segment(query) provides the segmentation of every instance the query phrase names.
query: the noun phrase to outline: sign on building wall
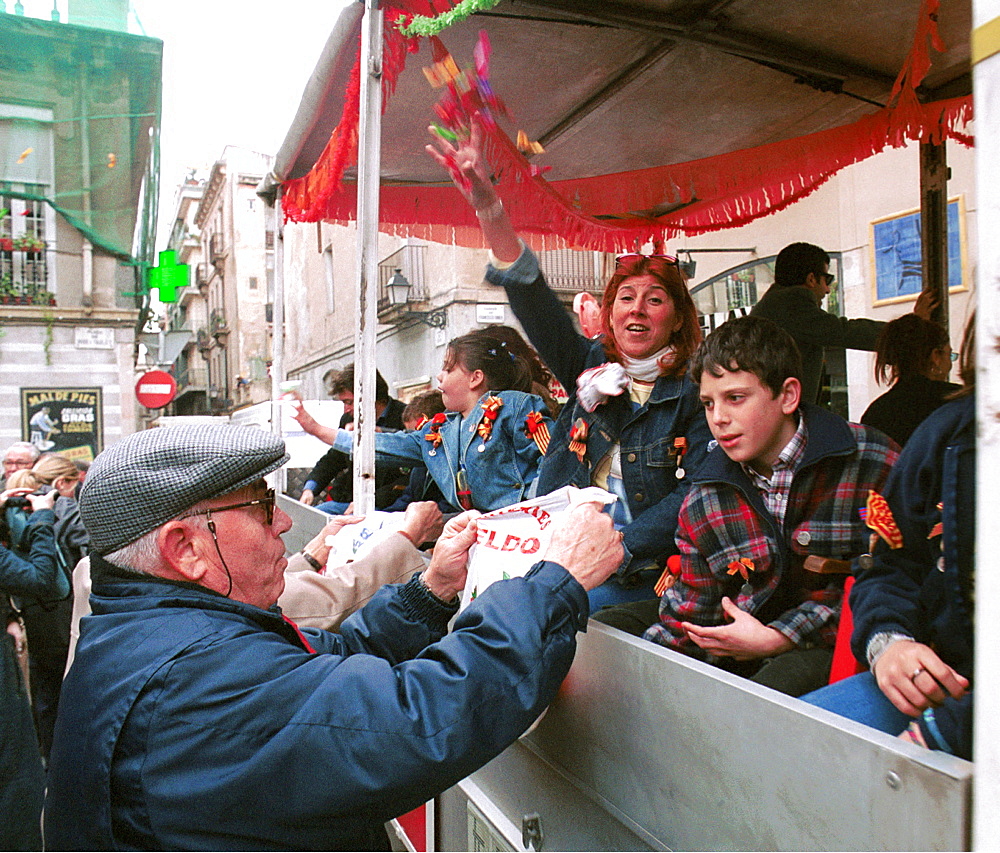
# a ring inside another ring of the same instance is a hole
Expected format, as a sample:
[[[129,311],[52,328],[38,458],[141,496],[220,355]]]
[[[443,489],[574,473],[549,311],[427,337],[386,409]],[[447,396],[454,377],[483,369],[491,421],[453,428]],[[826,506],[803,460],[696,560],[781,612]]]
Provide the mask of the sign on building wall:
[[[102,415],[102,390],[98,388],[21,388],[21,428],[23,440],[32,442],[41,452],[57,452],[73,460],[91,461],[101,450],[103,434]]]

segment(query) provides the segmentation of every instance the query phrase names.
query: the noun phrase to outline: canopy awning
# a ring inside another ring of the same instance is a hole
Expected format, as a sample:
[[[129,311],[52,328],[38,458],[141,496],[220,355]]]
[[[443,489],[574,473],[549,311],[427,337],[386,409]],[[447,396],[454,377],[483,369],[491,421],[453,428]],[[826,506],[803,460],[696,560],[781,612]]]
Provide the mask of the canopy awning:
[[[485,30],[493,47],[489,82],[511,111],[491,141],[500,192],[520,233],[559,236],[572,245],[612,251],[679,234],[696,234],[747,223],[803,198],[843,167],[908,140],[972,142],[962,130],[971,118],[969,63],[970,3],[966,0],[797,0],[618,0],[466,0],[447,16],[454,21],[437,34],[460,67],[470,66],[479,31]],[[440,91],[429,86],[422,69],[433,64],[428,36],[404,36],[399,30],[416,14],[434,14],[428,0],[387,0],[380,218],[382,230],[464,245],[482,245],[475,217],[423,148]],[[356,3],[340,19],[277,158],[275,175],[283,181],[284,214],[295,221],[354,220],[360,8]],[[520,129],[546,149],[529,160],[511,141]],[[424,23],[423,32],[433,32],[444,20]]]

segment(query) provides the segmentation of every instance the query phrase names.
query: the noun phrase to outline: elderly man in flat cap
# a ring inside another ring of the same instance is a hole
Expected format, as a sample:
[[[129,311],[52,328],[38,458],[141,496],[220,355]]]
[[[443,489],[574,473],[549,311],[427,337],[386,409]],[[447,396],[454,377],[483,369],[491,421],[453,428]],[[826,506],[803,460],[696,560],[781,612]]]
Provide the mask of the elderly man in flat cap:
[[[386,586],[341,626],[341,635],[290,624],[275,604],[282,590],[285,561],[281,534],[291,526],[262,478],[288,460],[281,439],[252,427],[166,427],[135,434],[104,451],[91,466],[79,503],[92,545],[93,614],[83,620],[75,662],[66,679],[50,765],[44,831],[47,850],[145,849],[280,850],[390,849],[383,823],[431,798],[492,758],[518,737],[554,697],[575,652],[575,633],[587,624],[587,591],[607,578],[622,559],[621,545],[608,517],[589,504],[577,508],[555,533],[548,552],[526,577],[493,584],[446,631],[465,580],[467,553],[476,536],[473,513],[449,521],[427,569],[402,584]]]

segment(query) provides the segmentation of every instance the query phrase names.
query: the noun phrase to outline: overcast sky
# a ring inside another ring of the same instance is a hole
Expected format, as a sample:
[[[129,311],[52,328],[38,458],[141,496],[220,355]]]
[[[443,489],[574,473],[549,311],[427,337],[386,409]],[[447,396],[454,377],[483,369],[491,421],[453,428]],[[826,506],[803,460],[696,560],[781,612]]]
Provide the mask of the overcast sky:
[[[133,0],[129,31],[139,33],[136,19],[147,36],[163,39],[163,99],[161,145],[161,199],[157,248],[161,250],[168,234],[176,187],[191,168],[204,169],[218,159],[228,143],[275,155],[288,129],[306,83],[343,6],[352,0],[239,0]],[[68,22],[67,0],[22,0],[26,15],[49,19],[54,1],[63,22]],[[5,0],[7,11],[12,13],[15,0]]]
[[[239,145],[274,156],[285,136],[307,81],[346,0],[286,0],[282,3],[252,0],[133,0],[133,8],[147,35],[164,40],[160,231],[157,249],[163,248],[173,210],[174,191],[189,169],[207,167],[220,157],[226,144]]]

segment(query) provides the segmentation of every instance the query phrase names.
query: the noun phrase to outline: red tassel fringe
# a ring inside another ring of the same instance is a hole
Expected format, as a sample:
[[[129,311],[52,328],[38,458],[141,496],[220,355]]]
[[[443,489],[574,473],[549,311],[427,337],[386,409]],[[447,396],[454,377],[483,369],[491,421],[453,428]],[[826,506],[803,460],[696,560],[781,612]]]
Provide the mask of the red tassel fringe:
[[[891,147],[901,147],[909,141],[954,141],[971,147],[974,139],[961,131],[972,119],[972,96],[925,104],[919,102],[915,90],[930,69],[930,49],[942,50],[937,24],[938,0],[924,0],[913,45],[893,89],[888,106],[853,123],[829,130],[700,160],[592,178],[551,182],[531,174],[529,163],[502,130],[491,131],[487,141],[489,158],[501,180],[498,188],[517,229],[539,248],[554,234],[568,245],[613,252],[634,250],[647,241],[737,227],[783,209],[810,194],[841,169]],[[343,118],[311,173],[284,185],[283,205],[286,217],[295,221],[354,221],[357,190],[341,185],[345,168],[356,159],[360,68],[360,50],[351,76]],[[382,231],[467,246],[482,246],[481,233],[473,212],[450,184],[437,187],[382,186],[380,200]],[[386,101],[404,65],[407,52],[417,51],[418,39],[403,39],[395,25],[400,11],[387,12],[384,70]],[[655,218],[636,213],[665,204],[680,205],[669,213]],[[594,213],[614,216],[597,219]]]

